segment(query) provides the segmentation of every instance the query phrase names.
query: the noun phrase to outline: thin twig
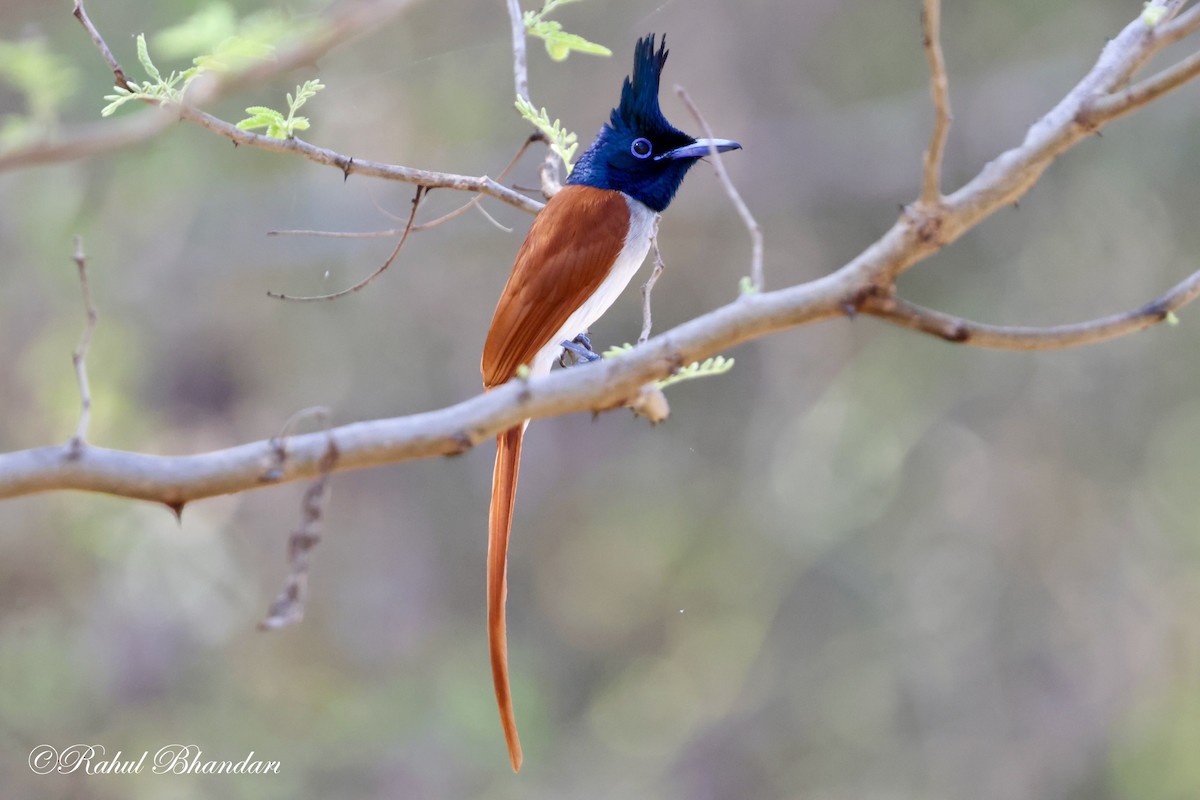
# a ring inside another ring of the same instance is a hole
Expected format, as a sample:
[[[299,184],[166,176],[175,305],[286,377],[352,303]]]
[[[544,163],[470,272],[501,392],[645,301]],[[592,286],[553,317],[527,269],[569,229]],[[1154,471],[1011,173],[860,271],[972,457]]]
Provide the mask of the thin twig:
[[[660,219],[660,215],[656,215],[651,236],[651,246],[654,256],[654,265],[651,273],[641,290],[643,305],[643,325],[638,340],[639,345],[648,340],[652,328],[651,295],[654,286],[666,267],[662,258],[657,238]]]
[[[475,207],[478,212],[482,216],[495,227],[505,233],[512,233],[514,229],[501,223],[481,204],[476,204]]]
[[[1123,90],[1100,98],[1092,103],[1086,113],[1088,120],[1094,124],[1128,112],[1154,101],[1159,97],[1185,84],[1200,74],[1200,51],[1136,84]]]
[[[385,271],[393,262],[404,245],[412,229],[412,225],[426,187],[418,186],[412,201],[412,209],[406,226],[399,241],[385,262],[375,271],[357,283],[347,288],[334,293],[314,296],[296,296],[268,291],[267,295],[276,299],[296,301],[309,301],[334,300],[358,291],[364,288]]]
[[[313,145],[299,138],[276,139],[241,129],[202,111],[185,106],[179,109],[182,118],[191,121],[240,145],[246,145],[273,152],[296,154],[320,164],[336,167],[347,176],[357,174],[394,180],[420,185],[428,189],[441,188],[485,194],[531,213],[537,213],[544,204],[508,188],[488,176],[476,177],[424,170],[355,158]]]
[[[1168,20],[1160,23],[1155,33],[1158,40],[1155,52],[1165,47],[1180,41],[1200,29],[1200,5],[1192,7],[1183,13],[1179,13],[1188,0],[1179,0],[1166,6]],[[1175,14],[1179,14],[1173,19],[1169,18]]]
[[[531,213],[537,213],[544,204],[501,185],[485,175],[476,177],[419,169],[358,159],[296,139],[281,140],[244,130],[193,107],[199,100],[211,101],[221,93],[251,81],[261,81],[302,64],[310,64],[334,46],[359,33],[378,29],[381,23],[404,8],[410,0],[383,0],[346,5],[348,10],[331,18],[320,30],[319,35],[288,48],[281,48],[273,59],[208,83],[203,99],[189,89],[187,106],[148,102],[154,108],[119,120],[86,126],[54,143],[39,142],[0,155],[0,171],[85,158],[152,139],[178,119],[186,119],[243,146],[300,156],[319,164],[336,167],[345,175],[358,174],[439,188],[482,193]],[[90,22],[84,25],[107,63],[119,69],[105,41]]]
[[[1137,309],[1085,322],[1042,327],[993,325],[971,321],[914,304],[897,297],[869,297],[860,305],[859,311],[916,331],[936,336],[948,341],[982,348],[1025,351],[1061,349],[1097,343],[1133,333],[1172,319],[1174,312],[1200,296],[1200,272],[1196,272],[1170,289],[1167,293]]]
[[[763,236],[760,226],[749,210],[725,169],[721,156],[714,146],[710,146],[710,153],[714,169],[723,186],[742,219],[752,239],[751,278],[755,291],[761,293],[764,289],[763,254]],[[704,132],[705,138],[714,139],[712,130],[684,88],[676,84],[675,91]]]
[[[303,417],[314,416],[319,420],[327,438],[326,449],[318,464],[319,474],[303,495],[301,506],[301,524],[291,532],[288,542],[288,555],[289,571],[283,588],[270,607],[267,617],[259,623],[260,630],[276,630],[301,621],[304,615],[304,606],[307,595],[310,554],[321,538],[320,527],[330,496],[330,477],[338,457],[338,449],[330,425],[330,410],[322,406],[297,412],[285,425],[283,431],[275,441],[281,475],[286,457],[286,437],[290,435],[292,429]]]
[[[940,0],[924,0],[922,12],[923,44],[929,66],[931,92],[935,113],[934,125],[929,144],[924,156],[921,201],[926,204],[935,204],[941,200],[941,173],[945,147],[952,116],[949,103],[948,82],[940,36]]]
[[[507,7],[510,18],[512,42],[514,82],[516,96],[527,101],[530,99],[528,81],[526,45],[526,33],[523,17],[518,0],[507,0]]]
[[[75,0],[73,14],[83,26],[113,73],[116,85],[128,91],[133,92],[124,72],[104,40],[89,18],[84,7],[83,0]]]
[[[92,401],[85,361],[98,319],[98,313],[93,301],[88,280],[85,255],[81,236],[75,236],[73,259],[77,267],[86,314],[86,323],[79,342],[72,355],[72,360],[77,379],[81,400],[81,409],[76,431],[70,441],[69,454],[70,458],[78,458],[85,445],[87,429],[89,424]]]
[[[267,236],[306,236],[330,238],[364,239],[373,238],[388,238],[403,234],[403,229],[395,229],[380,231],[356,232],[346,232],[302,229],[288,229],[267,231]],[[411,233],[418,233],[438,226],[459,216],[474,207],[478,206],[484,195],[480,193],[466,203],[442,216],[430,221],[411,226]],[[504,180],[527,150],[533,143],[546,140],[540,132],[529,136],[497,178],[497,182]],[[506,232],[511,232],[511,229],[501,225],[480,206],[480,210],[488,220]],[[387,214],[383,209],[376,205],[377,210]]]
[[[514,82],[516,96],[531,103],[528,79],[526,33],[523,15],[518,0],[507,0],[507,7],[510,19],[512,43]],[[562,187],[560,176],[564,164],[552,147],[548,149],[539,171],[542,195],[547,200],[558,192]],[[549,140],[541,135],[541,140],[549,144]]]

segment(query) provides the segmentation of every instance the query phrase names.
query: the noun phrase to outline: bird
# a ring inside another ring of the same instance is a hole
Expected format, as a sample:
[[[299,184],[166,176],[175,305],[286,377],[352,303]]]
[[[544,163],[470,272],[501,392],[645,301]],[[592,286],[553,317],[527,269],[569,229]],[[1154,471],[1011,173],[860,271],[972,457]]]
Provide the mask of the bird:
[[[658,98],[662,71],[668,55],[665,33],[657,49],[654,33],[637,40],[632,73],[623,82],[619,103],[569,175],[564,185],[537,214],[520,249],[498,302],[483,347],[481,370],[485,390],[500,386],[517,376],[534,377],[549,373],[556,358],[565,348],[585,361],[598,359],[585,335],[588,328],[616,301],[648,254],[658,215],[668,207],[690,167],[709,153],[741,149],[740,143],[723,139],[697,139],[673,127],[663,116]],[[498,434],[490,507],[487,558],[487,627],[494,689],[513,772],[520,770],[522,757],[509,680],[505,609],[507,589],[507,553],[526,421]]]

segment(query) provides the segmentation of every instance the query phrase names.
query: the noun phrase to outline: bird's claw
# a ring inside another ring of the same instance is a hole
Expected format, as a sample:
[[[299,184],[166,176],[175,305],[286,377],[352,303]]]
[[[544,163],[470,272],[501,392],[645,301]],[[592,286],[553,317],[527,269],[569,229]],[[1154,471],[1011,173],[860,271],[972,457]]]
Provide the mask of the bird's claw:
[[[572,366],[582,362],[587,363],[600,360],[601,356],[594,351],[589,338],[585,333],[581,333],[572,340],[560,342],[563,352],[558,361],[559,365],[563,367]],[[569,355],[571,360],[570,364],[566,363]]]

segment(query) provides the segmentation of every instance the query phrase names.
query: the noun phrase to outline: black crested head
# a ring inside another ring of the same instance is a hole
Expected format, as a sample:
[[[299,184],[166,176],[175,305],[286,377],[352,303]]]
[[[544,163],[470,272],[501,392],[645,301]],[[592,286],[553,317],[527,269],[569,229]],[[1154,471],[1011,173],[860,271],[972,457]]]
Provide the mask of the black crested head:
[[[566,183],[621,191],[659,213],[668,206],[690,167],[700,158],[708,154],[710,145],[721,151],[740,148],[736,143],[723,140],[698,140],[672,126],[662,114],[659,102],[661,76],[668,54],[665,34],[657,50],[654,33],[638,40],[635,48],[633,73],[624,80],[619,105],[612,110],[609,120],[580,159]]]
[[[635,47],[633,75],[624,79],[619,106],[611,111],[610,123],[615,129],[619,127],[674,130],[662,115],[659,103],[659,94],[662,70],[668,57],[665,33],[656,53],[655,49],[655,35],[651,34],[639,39]]]

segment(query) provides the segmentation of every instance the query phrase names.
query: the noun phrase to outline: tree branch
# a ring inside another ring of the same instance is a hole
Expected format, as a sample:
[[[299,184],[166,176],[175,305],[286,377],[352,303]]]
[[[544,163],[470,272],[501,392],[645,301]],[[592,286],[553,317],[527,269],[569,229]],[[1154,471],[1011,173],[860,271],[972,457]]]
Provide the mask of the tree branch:
[[[921,201],[926,204],[935,204],[941,199],[941,171],[946,141],[952,118],[949,105],[948,82],[940,36],[940,0],[924,0],[922,11],[923,43],[931,75],[931,92],[935,113],[934,125],[929,144],[924,156],[924,162]]]
[[[71,453],[77,456],[84,446],[87,429],[89,424],[92,400],[85,361],[94,331],[98,321],[98,313],[93,301],[88,280],[86,258],[81,237],[76,235],[73,259],[77,268],[84,303],[86,320],[84,329],[79,342],[72,354],[72,361],[76,374],[80,394],[81,406],[80,415],[76,431],[69,444]]]
[[[83,26],[112,72],[116,85],[128,91],[133,91],[129,84],[128,80],[121,67],[104,40],[88,16],[82,0],[75,0],[73,14]]]
[[[641,289],[643,305],[643,325],[637,343],[640,345],[648,340],[652,329],[652,308],[651,299],[653,288],[665,269],[665,263],[662,257],[658,242],[659,223],[661,219],[661,215],[656,215],[651,236],[651,250],[653,254],[653,265],[651,273]]]
[[[344,289],[331,293],[320,295],[301,296],[267,291],[268,296],[279,300],[308,302],[335,300],[361,290],[367,286],[390,267],[404,246],[409,235],[413,230],[413,222],[418,211],[424,190],[423,186],[418,186],[411,204],[411,211],[406,225],[401,234],[399,241],[383,264],[370,274],[356,283]]]
[[[728,175],[721,157],[715,146],[710,144],[709,148],[713,166],[717,176],[748,231],[752,241],[751,264],[751,279],[755,292],[761,292],[764,288],[763,255],[763,238],[761,228]],[[675,85],[675,91],[700,126],[705,136],[710,139],[714,138],[713,132],[706,119],[702,116],[683,86]]]
[[[1173,312],[1200,297],[1200,272],[1196,272],[1157,299],[1137,309],[1085,322],[1044,327],[1002,326],[975,322],[916,305],[897,297],[871,297],[858,307],[860,311],[912,330],[933,335],[951,342],[991,349],[1026,351],[1061,349],[1097,343],[1124,336],[1172,319]]]
[[[623,355],[529,380],[520,379],[444,409],[403,417],[344,425],[328,432],[289,438],[289,456],[281,467],[269,440],[199,455],[155,456],[88,446],[73,460],[67,447],[46,447],[0,455],[0,498],[58,489],[80,489],[161,502],[177,508],[189,500],[317,476],[332,439],[339,455],[334,470],[359,469],[407,459],[456,454],[525,420],[587,410],[600,411],[632,402],[646,383],[663,378],[681,366],[767,334],[860,310],[949,339],[977,345],[1040,349],[1070,347],[1129,333],[1170,317],[1170,312],[1200,296],[1200,277],[1194,275],[1154,303],[1138,311],[1079,325],[1045,329],[987,326],[927,310],[893,298],[896,276],[1025,193],[1053,160],[1103,124],[1137,107],[1129,103],[1108,117],[1087,118],[1093,105],[1127,82],[1140,65],[1162,46],[1163,32],[1194,19],[1187,14],[1169,22],[1184,4],[1178,0],[1153,0],[1146,9],[1161,14],[1156,27],[1140,16],[1107,43],[1095,66],[1063,100],[1031,127],[1022,143],[989,162],[976,177],[932,208],[920,202],[907,207],[890,229],[852,261],[820,279],[780,290],[748,295],[657,336]]]
[[[1086,117],[1093,122],[1111,119],[1134,110],[1153,101],[1188,82],[1200,74],[1200,51],[1172,66],[1126,89],[1099,99],[1092,103]]]
[[[526,42],[526,33],[523,17],[518,0],[507,0],[507,8],[510,20],[512,42],[515,95],[527,101],[530,100],[528,80]]]
[[[529,91],[527,63],[526,30],[523,16],[518,0],[507,0],[507,8],[510,20],[512,43],[514,80],[516,96],[528,102],[532,103]],[[562,188],[561,171],[565,166],[553,148],[548,147],[539,172],[542,196],[548,200]],[[549,140],[543,136],[542,140],[549,144]]]
[[[174,120],[185,119],[240,144],[268,151],[298,155],[316,163],[337,167],[347,176],[358,174],[416,184],[428,189],[439,188],[482,193],[534,214],[543,204],[503,186],[486,176],[476,177],[418,169],[358,159],[296,139],[281,140],[242,130],[197,108],[233,89],[259,82],[314,61],[342,42],[378,28],[405,8],[412,0],[380,0],[348,5],[318,29],[318,34],[280,48],[273,59],[255,64],[239,72],[223,75],[205,73],[190,86],[183,105],[164,103],[121,120],[90,125],[65,140],[54,143],[38,143],[0,155],[0,171],[83,158],[146,141],[166,129]],[[120,83],[125,74],[90,19],[84,25]],[[87,19],[80,2],[81,21]]]

